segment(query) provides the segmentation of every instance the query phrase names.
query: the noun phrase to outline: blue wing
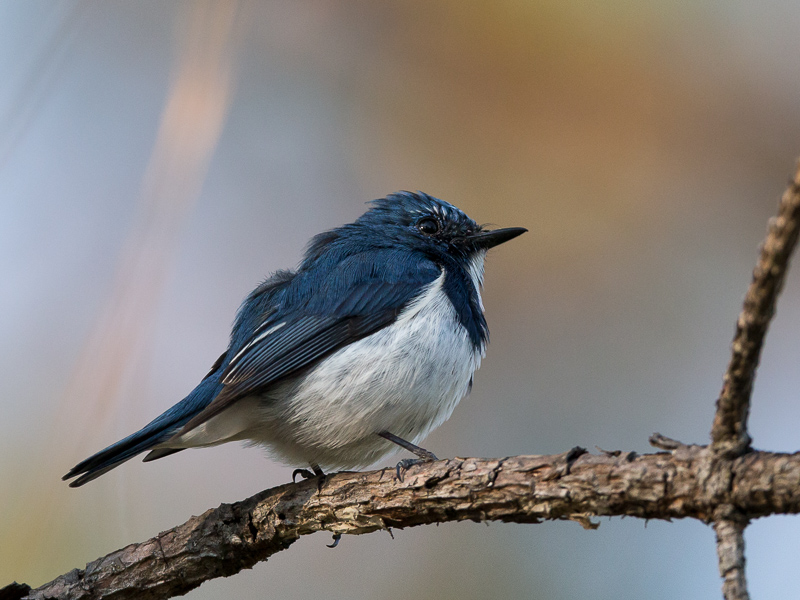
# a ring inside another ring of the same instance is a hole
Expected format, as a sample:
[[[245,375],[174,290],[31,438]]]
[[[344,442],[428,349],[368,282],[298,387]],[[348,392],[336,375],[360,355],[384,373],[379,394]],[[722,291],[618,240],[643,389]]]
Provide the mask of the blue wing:
[[[154,447],[170,437],[193,417],[204,409],[219,393],[222,388],[219,376],[226,365],[229,351],[219,357],[206,376],[189,395],[153,420],[140,430],[113,444],[84,460],[71,469],[62,479],[78,478],[70,483],[70,487],[78,487],[98,477],[133,457]],[[278,272],[255,290],[248,299],[249,302],[257,302],[265,306],[269,305],[272,298],[291,281],[295,274],[286,272]],[[152,451],[146,460],[151,460],[180,451],[179,449]]]
[[[440,268],[430,261],[392,249],[361,253],[347,258],[329,269],[315,269],[300,273],[276,300],[278,306],[266,316],[250,334],[230,351],[231,357],[221,375],[222,389],[213,401],[201,412],[192,418],[176,435],[180,436],[223,411],[239,399],[259,393],[276,383],[319,361],[328,355],[391,324],[406,305],[441,274]],[[249,306],[244,306],[242,320],[247,321]]]
[[[401,310],[427,285],[440,276],[441,270],[434,263],[405,252],[385,249],[366,251],[342,260],[330,267],[318,266],[301,270],[297,273],[279,272],[256,289],[244,303],[238,314],[228,351],[220,357],[206,377],[188,396],[140,430],[79,463],[63,479],[80,476],[69,485],[76,487],[91,481],[125,461],[197,426],[220,412],[239,399],[256,393],[314,363],[344,346],[377,331],[393,322]],[[179,449],[152,450],[145,460],[152,460],[179,451]]]

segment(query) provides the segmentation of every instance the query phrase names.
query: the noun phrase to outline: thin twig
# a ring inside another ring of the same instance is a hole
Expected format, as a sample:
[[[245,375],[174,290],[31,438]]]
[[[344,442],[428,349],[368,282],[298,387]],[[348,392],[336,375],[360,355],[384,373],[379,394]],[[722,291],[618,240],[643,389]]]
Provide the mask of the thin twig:
[[[747,432],[747,420],[752,387],[765,335],[775,311],[776,300],[782,287],[788,266],[789,258],[797,242],[800,229],[800,162],[793,180],[783,195],[778,208],[778,215],[769,222],[767,237],[762,246],[759,259],[753,273],[753,278],[745,297],[743,310],[738,318],[736,332],[732,346],[732,356],[723,380],[723,387],[717,402],[717,407],[711,433],[713,451],[731,458],[749,450],[751,440]]]
[[[716,535],[720,574],[723,579],[723,595],[725,600],[750,600],[745,577],[744,530],[747,522],[723,519],[715,522],[714,527]]]
[[[711,433],[712,440],[711,449],[720,464],[750,451],[751,440],[746,428],[754,379],[768,326],[775,313],[776,301],[785,280],[790,257],[797,243],[800,232],[800,161],[798,163],[794,178],[781,198],[777,216],[770,220],[766,237],[745,298],[732,345],[732,356],[723,380],[723,387],[717,402]],[[720,573],[723,578],[723,593],[725,600],[749,600],[745,574],[744,531],[752,514],[738,510],[733,503],[720,503],[714,520]]]

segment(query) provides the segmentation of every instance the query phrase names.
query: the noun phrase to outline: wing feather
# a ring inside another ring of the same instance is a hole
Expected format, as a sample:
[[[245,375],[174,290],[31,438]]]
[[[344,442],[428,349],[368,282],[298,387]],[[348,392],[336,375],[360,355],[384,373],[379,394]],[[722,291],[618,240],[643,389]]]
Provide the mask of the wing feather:
[[[405,306],[442,273],[433,262],[417,259],[410,262],[408,255],[388,250],[361,253],[341,262],[327,272],[298,275],[276,301],[280,306],[268,308],[267,315],[237,347],[230,347],[228,355],[233,356],[221,374],[222,390],[207,407],[188,422],[175,436],[180,436],[220,413],[239,399],[262,392],[276,383],[312,365],[341,348],[371,334],[392,323]],[[246,303],[242,311],[249,310]]]

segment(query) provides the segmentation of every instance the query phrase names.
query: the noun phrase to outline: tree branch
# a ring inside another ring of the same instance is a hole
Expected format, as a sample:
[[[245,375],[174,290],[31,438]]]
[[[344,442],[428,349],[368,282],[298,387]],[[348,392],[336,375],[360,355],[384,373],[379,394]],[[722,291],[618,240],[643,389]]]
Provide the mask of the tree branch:
[[[743,533],[747,522],[723,519],[714,522],[714,528],[716,535],[720,574],[723,579],[723,593],[725,600],[749,600],[744,570],[745,561]]]
[[[738,319],[735,336],[732,345],[732,356],[723,380],[723,388],[717,401],[716,412],[711,433],[713,450],[731,456],[739,455],[749,450],[751,440],[747,432],[747,420],[753,383],[764,339],[770,321],[774,315],[776,302],[785,278],[790,256],[796,245],[800,231],[800,161],[793,179],[784,193],[779,204],[777,217],[770,219],[767,236],[762,245],[759,259],[753,273],[753,278],[745,297],[743,309]]]
[[[716,410],[711,432],[711,449],[720,458],[730,459],[750,452],[751,438],[746,430],[753,385],[762,347],[770,322],[774,316],[777,298],[782,288],[788,268],[790,257],[797,243],[800,232],[800,163],[798,161],[794,177],[779,203],[777,216],[769,220],[767,236],[762,245],[759,258],[739,316],[732,346],[732,356],[723,379],[723,387],[716,404]],[[723,593],[726,600],[749,600],[745,575],[744,531],[752,514],[739,511],[732,505],[720,505],[714,524],[720,573],[723,578]]]
[[[391,470],[332,474],[319,489],[317,480],[279,486],[232,505],[224,504],[140,544],[133,544],[88,564],[85,570],[74,570],[29,593],[31,599],[158,599],[186,593],[209,578],[231,575],[287,548],[301,536],[324,530],[342,534],[363,534],[378,530],[462,520],[537,523],[543,520],[573,520],[591,528],[590,516],[632,516],[650,519],[696,518],[710,523],[721,506],[732,506],[740,513],[753,516],[800,513],[800,455],[753,452],[733,460],[721,460],[705,446],[679,446],[674,451],[639,456],[615,452],[594,455],[577,452],[551,456],[522,456],[499,459],[449,459],[412,467],[400,483]]]

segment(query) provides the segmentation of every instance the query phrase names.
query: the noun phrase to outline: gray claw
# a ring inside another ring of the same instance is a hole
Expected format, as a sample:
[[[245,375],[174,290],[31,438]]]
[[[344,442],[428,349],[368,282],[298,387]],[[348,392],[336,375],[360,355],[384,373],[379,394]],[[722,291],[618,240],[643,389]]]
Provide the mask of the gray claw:
[[[311,479],[317,476],[313,472],[307,469],[298,468],[293,471],[292,476],[293,483],[296,483],[296,478],[299,474],[304,479]]]
[[[397,478],[401,483],[404,480],[402,472],[413,466],[430,462],[438,459],[435,456],[431,454],[432,458],[428,458],[424,459],[420,458],[414,459],[410,458],[399,461],[396,466],[396,472]]]

